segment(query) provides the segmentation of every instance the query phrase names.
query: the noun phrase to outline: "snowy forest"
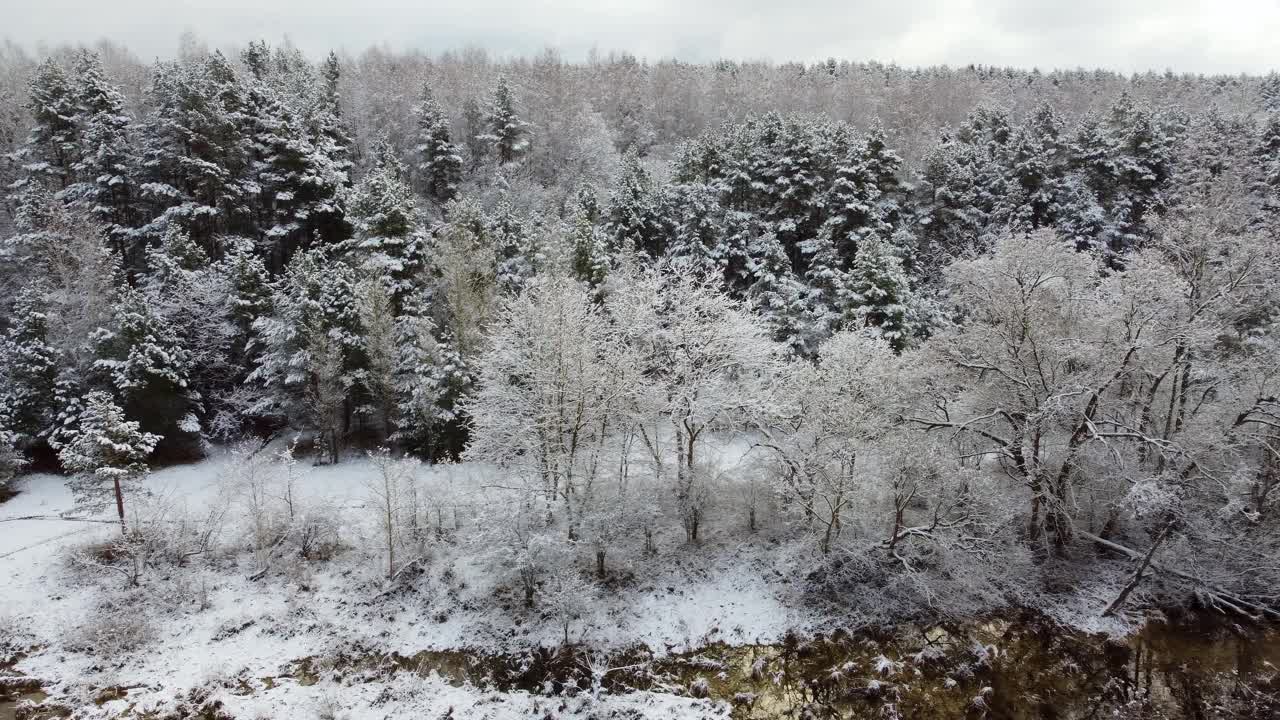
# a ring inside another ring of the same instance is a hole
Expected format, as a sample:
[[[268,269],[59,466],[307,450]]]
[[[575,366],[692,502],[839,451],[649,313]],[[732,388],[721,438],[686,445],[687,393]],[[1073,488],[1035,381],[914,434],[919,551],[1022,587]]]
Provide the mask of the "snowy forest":
[[[1070,633],[1137,633],[1156,615],[1268,624],[1280,615],[1280,78],[877,64],[647,61],[625,54],[497,59],[478,51],[429,54],[379,49],[309,58],[285,41],[214,50],[187,36],[177,56],[149,63],[110,43],[30,54],[13,43],[0,47],[0,494],[0,557],[14,581],[0,610],[0,658],[47,679],[26,713],[58,701],[102,718],[124,714],[129,682],[192,689],[127,707],[151,717],[291,717],[281,706],[235,706],[239,666],[173,683],[184,643],[244,656],[240,633],[261,633],[267,667],[332,653],[559,647],[543,678],[495,716],[784,717],[707,668],[666,686],[607,653],[640,644],[662,652],[777,642],[803,633],[970,624],[1025,616]],[[839,665],[803,690],[804,717],[855,717],[837,696],[893,718],[918,699],[906,665],[957,695],[957,716],[982,717],[1015,682],[974,681],[997,663],[983,644],[938,654],[927,632],[908,656],[884,641],[859,670]],[[484,694],[401,681],[381,703],[480,718]],[[1280,711],[1274,664],[1267,684],[1178,700],[1244,719]],[[1100,697],[1122,717],[1153,717],[1150,665]],[[375,700],[297,695],[298,717],[339,717]],[[96,524],[86,534],[19,555],[68,529],[20,524],[54,512]],[[331,688],[366,668],[331,659],[291,671]]]

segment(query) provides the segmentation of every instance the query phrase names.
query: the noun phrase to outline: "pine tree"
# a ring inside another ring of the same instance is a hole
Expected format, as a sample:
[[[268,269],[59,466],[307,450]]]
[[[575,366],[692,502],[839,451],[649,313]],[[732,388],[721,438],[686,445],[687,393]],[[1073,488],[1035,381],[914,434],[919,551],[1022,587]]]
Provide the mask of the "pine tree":
[[[900,250],[888,241],[878,238],[871,238],[861,246],[850,273],[847,315],[859,325],[872,328],[897,351],[904,349],[913,338],[924,331],[921,321],[919,302],[912,291],[909,276],[904,268]]]
[[[136,204],[138,160],[134,152],[130,136],[131,118],[126,114],[122,94],[105,79],[100,60],[96,54],[83,50],[77,63],[76,94],[80,154],[73,170],[78,181],[66,189],[65,196],[69,201],[82,204],[105,226],[114,246],[127,263],[137,264],[140,259],[130,238],[138,221]]]
[[[916,189],[917,234],[920,240],[921,249],[930,265],[939,267],[956,257],[981,248],[986,234],[988,216],[978,205],[977,179],[973,170],[975,160],[973,148],[957,141],[944,133],[943,138],[925,157],[919,173],[920,179]]]
[[[674,264],[698,274],[725,278],[729,268],[729,233],[725,211],[721,204],[720,193],[714,186],[699,183],[674,185],[666,194],[662,214],[670,228],[664,257],[671,259]]]
[[[495,274],[499,287],[508,292],[517,293],[524,289],[539,271],[547,265],[547,258],[542,240],[543,229],[535,218],[524,217],[509,203],[504,203],[489,216],[484,236],[491,242],[496,258]]]
[[[427,196],[442,205],[456,197],[462,169],[461,150],[451,142],[449,122],[436,101],[428,85],[424,84],[421,102],[415,107],[418,123],[417,145],[415,149],[422,186]]]
[[[470,392],[474,382],[473,373],[450,337],[441,335],[431,318],[429,304],[419,298],[396,321],[397,354],[395,371],[397,416],[395,441],[407,450],[437,460],[460,455],[466,436],[465,419],[459,409],[461,401]]]
[[[157,63],[148,92],[154,108],[142,122],[140,137],[142,172],[141,196],[149,206],[149,221],[138,231],[142,237],[158,240],[172,224],[181,227],[213,257],[218,257],[217,234],[254,229],[247,174],[249,145],[243,132],[248,112],[239,78],[221,54],[216,52],[201,64]]]
[[[57,411],[55,401],[56,381],[61,360],[59,352],[49,343],[49,323],[44,292],[39,285],[32,284],[25,287],[16,300],[7,334],[0,342],[0,402],[5,414],[4,430],[15,433],[15,441],[27,448],[44,441],[53,427]]]
[[[797,279],[781,242],[771,233],[758,226],[749,231],[744,250],[747,260],[745,271],[752,280],[746,294],[752,306],[765,320],[772,330],[774,339],[787,345],[792,351],[803,354],[807,352],[811,344],[810,327],[804,299],[804,288]]]
[[[6,487],[29,462],[23,453],[20,445],[22,441],[19,434],[9,429],[9,421],[5,410],[0,409],[0,495],[5,494]]]
[[[261,234],[269,250],[273,266],[280,267],[298,250],[306,247],[314,238],[326,242],[337,240],[341,232],[341,208],[338,195],[345,178],[312,143],[312,134],[306,131],[306,121],[270,83],[257,77],[250,85],[246,94],[249,121],[247,128],[251,159],[248,175],[255,189],[255,211]],[[327,236],[317,238],[322,228],[327,229]]]
[[[60,64],[51,57],[39,64],[29,84],[29,100],[26,106],[34,122],[22,151],[22,167],[28,182],[36,182],[55,192],[60,192],[75,180],[74,167],[79,158],[79,141],[77,121],[78,112],[74,88]]]
[[[888,147],[885,130],[877,120],[867,133],[862,142],[862,159],[859,164],[876,191],[875,219],[881,226],[879,231],[890,232],[900,224],[901,203],[905,188],[899,178],[902,168],[902,159]]]
[[[425,263],[425,236],[419,224],[412,190],[409,186],[403,166],[389,149],[389,145],[383,145],[387,150],[377,153],[377,164],[352,190],[347,200],[348,218],[355,230],[354,238],[347,244],[358,263],[374,275],[386,278],[390,284],[393,304],[398,314],[406,297],[416,289]]]
[[[570,269],[572,276],[594,289],[600,288],[608,275],[611,265],[605,233],[593,223],[587,211],[580,208],[573,220],[573,224],[569,232],[570,254]]]
[[[330,52],[322,65],[322,85],[316,99],[311,103],[309,117],[312,134],[312,145],[326,158],[332,172],[350,178],[354,167],[353,156],[354,144],[351,131],[344,118],[340,90],[341,68],[340,62],[335,52]]]
[[[1008,149],[1005,185],[1009,193],[998,200],[993,210],[992,222],[1018,231],[1027,232],[1048,226],[1056,221],[1056,203],[1061,188],[1052,156],[1052,150],[1044,146],[1042,139],[1029,127],[1023,126],[1016,131]]]
[[[468,168],[474,172],[482,163],[487,153],[488,145],[486,141],[485,115],[478,102],[473,98],[469,98],[464,102],[463,111],[463,139],[468,159]]]
[[[1263,209],[1271,217],[1273,223],[1280,212],[1280,113],[1272,113],[1267,118],[1257,139],[1253,155],[1255,190],[1263,199]]]
[[[167,457],[188,458],[200,454],[201,412],[201,394],[190,382],[192,367],[190,354],[169,321],[159,314],[148,297],[136,289],[126,286],[120,289],[113,311],[113,324],[98,330],[93,337],[97,358],[95,369],[122,399],[122,407],[130,416],[139,418],[141,429],[162,438],[160,448]]]
[[[1172,175],[1171,141],[1159,119],[1151,109],[1134,103],[1127,95],[1123,95],[1112,108],[1110,124],[1110,156],[1115,159],[1116,194],[1109,209],[1112,222],[1108,235],[1106,247],[1113,256],[1137,246],[1143,238],[1145,216],[1150,212],[1161,212],[1167,205],[1167,187]]]
[[[801,248],[811,264],[820,252],[828,254],[822,262],[828,265],[836,259],[844,259],[835,266],[846,264],[851,261],[862,238],[869,234],[890,232],[891,228],[885,211],[896,212],[896,203],[887,208],[882,203],[882,194],[879,186],[883,178],[877,178],[885,168],[875,169],[867,160],[873,154],[864,147],[855,146],[848,151],[836,167],[824,201],[826,220],[816,234]]]
[[[139,284],[150,310],[170,328],[187,359],[188,388],[203,399],[199,415],[203,427],[208,427],[204,420],[223,411],[225,399],[239,387],[246,373],[242,354],[245,340],[243,328],[233,318],[229,301],[237,290],[229,277],[210,264],[202,249],[179,228],[170,228],[159,245],[146,250],[148,272]]]
[[[64,468],[75,476],[67,482],[80,506],[92,509],[102,508],[113,500],[123,533],[125,529],[125,491],[135,489],[138,482],[147,472],[146,460],[162,438],[142,431],[138,422],[128,420],[123,409],[116,404],[108,392],[95,391],[84,398],[83,409],[76,420],[74,435],[58,448],[60,460]]]
[[[269,418],[313,428],[329,437],[324,442],[336,455],[350,418],[348,410],[357,406],[362,347],[358,313],[355,303],[356,271],[347,264],[333,261],[323,249],[313,249],[297,254],[271,291],[270,310],[253,323],[254,338],[248,351],[256,365],[247,380],[259,393],[246,411],[257,418]]]
[[[500,164],[511,163],[528,148],[527,124],[520,119],[516,109],[516,101],[506,78],[499,77],[490,107],[486,115],[487,132],[481,137],[492,146]]]
[[[613,237],[618,247],[645,253],[651,258],[659,258],[664,254],[668,240],[661,215],[663,200],[656,185],[636,154],[630,152],[624,157],[622,170],[617,183],[611,194],[606,228]]]
[[[1271,113],[1275,113],[1280,112],[1280,74],[1272,70],[1262,81],[1259,88],[1259,98],[1264,109]]]

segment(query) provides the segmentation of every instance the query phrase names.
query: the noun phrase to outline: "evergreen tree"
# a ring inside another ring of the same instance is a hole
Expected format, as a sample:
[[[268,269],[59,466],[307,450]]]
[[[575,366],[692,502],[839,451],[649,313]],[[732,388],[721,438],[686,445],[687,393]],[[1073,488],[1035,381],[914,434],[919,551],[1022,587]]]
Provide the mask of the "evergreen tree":
[[[104,225],[114,245],[127,262],[139,260],[130,238],[138,220],[136,210],[138,159],[133,151],[130,135],[131,118],[125,112],[123,98],[119,91],[105,79],[100,60],[95,53],[83,51],[77,63],[76,94],[80,146],[79,158],[74,166],[76,182],[64,193],[68,200],[82,204]]]
[[[473,98],[469,98],[464,102],[463,111],[463,137],[468,159],[468,166],[471,171],[475,171],[482,163],[487,153],[488,145],[486,139],[485,115],[478,102]]]
[[[1171,139],[1155,114],[1149,108],[1135,104],[1124,94],[1112,109],[1110,154],[1115,160],[1117,190],[1110,211],[1113,226],[1108,232],[1106,247],[1113,256],[1138,246],[1143,236],[1148,212],[1160,212],[1166,209],[1168,184],[1172,175]]]
[[[881,224],[880,231],[890,231],[900,225],[901,205],[903,195],[906,189],[899,178],[902,168],[902,159],[888,147],[885,130],[877,120],[867,133],[862,142],[862,160],[859,164],[876,191],[875,220]]]
[[[40,63],[28,85],[29,99],[27,106],[33,121],[27,140],[22,150],[22,168],[28,182],[36,182],[55,192],[59,192],[75,181],[74,166],[79,159],[78,112],[75,91],[62,66],[51,57]]]
[[[466,421],[459,408],[462,400],[471,390],[474,383],[474,374],[450,337],[441,335],[431,318],[429,304],[422,298],[418,298],[396,321],[395,329],[397,353],[395,371],[397,413],[397,432],[393,439],[407,450],[436,460],[459,456],[466,438]]]
[[[746,270],[752,281],[746,293],[752,307],[761,315],[772,330],[774,339],[785,344],[793,351],[802,354],[808,352],[812,344],[811,330],[804,298],[804,288],[797,279],[781,242],[773,235],[761,227],[751,231],[745,247],[747,262]]]
[[[29,448],[44,441],[53,427],[57,411],[55,400],[56,382],[61,360],[59,352],[50,344],[48,319],[44,293],[38,285],[32,284],[24,288],[15,302],[8,332],[0,342],[0,403],[5,415],[3,429],[16,434],[14,440],[20,447]]]
[[[28,463],[20,447],[21,439],[18,433],[8,429],[8,421],[5,410],[0,409],[0,494],[4,494],[6,487]]]
[[[222,284],[226,288],[225,307],[223,311],[234,329],[230,347],[231,363],[246,372],[251,363],[248,348],[252,335],[252,324],[270,310],[270,279],[264,263],[256,253],[252,241],[247,239],[229,242],[229,248],[222,260],[214,268],[214,272],[222,278]]]
[[[819,231],[802,249],[811,264],[819,253],[825,254],[823,263],[828,265],[838,259],[843,259],[843,265],[851,261],[862,238],[869,234],[890,232],[891,228],[886,214],[897,212],[896,201],[887,201],[883,204],[880,183],[887,178],[877,176],[884,172],[884,167],[876,168],[868,161],[873,154],[864,148],[855,146],[845,153],[844,159],[837,165],[824,202],[827,217]],[[896,183],[896,176],[890,175],[892,182]]]
[[[664,254],[668,240],[663,220],[661,216],[663,201],[659,190],[635,153],[629,153],[624,157],[622,170],[617,183],[611,194],[606,228],[615,240],[618,247],[645,253],[651,258],[659,258]]]
[[[1267,117],[1256,142],[1253,155],[1255,190],[1262,198],[1264,210],[1274,223],[1280,211],[1280,113],[1272,113]]]
[[[306,131],[306,121],[266,79],[255,77],[246,94],[249,121],[247,128],[251,158],[248,175],[255,190],[255,212],[261,235],[267,247],[273,267],[280,267],[298,250],[306,247],[313,238],[328,242],[338,240],[342,233],[342,210],[337,198],[345,178],[313,144],[311,133]]]
[[[202,409],[200,392],[190,382],[192,367],[191,356],[171,324],[159,314],[148,297],[138,290],[126,286],[120,289],[113,310],[113,323],[108,327],[100,328],[93,337],[97,358],[95,369],[122,399],[122,407],[129,416],[139,418],[141,428],[162,438],[159,448],[166,457],[187,458],[199,454],[201,426],[199,417]]]
[[[492,146],[500,164],[511,163],[528,148],[527,124],[520,119],[516,109],[516,100],[505,77],[499,77],[490,107],[486,115],[487,131],[481,138]]]
[[[378,152],[378,163],[352,190],[347,201],[349,219],[355,230],[355,236],[348,244],[359,263],[373,274],[384,278],[390,283],[393,305],[398,313],[408,293],[413,292],[421,275],[425,260],[425,235],[420,229],[412,191],[407,182],[403,166],[392,152]]]
[[[451,142],[449,122],[436,101],[428,85],[424,84],[421,102],[415,107],[418,123],[417,144],[415,148],[422,187],[428,196],[441,205],[456,197],[462,169],[462,160],[459,148]]]
[[[849,276],[847,316],[859,325],[872,328],[896,350],[900,351],[917,335],[923,332],[918,301],[911,289],[909,276],[905,270],[899,249],[886,240],[872,237],[860,247]]]
[[[973,169],[975,161],[973,148],[944,134],[943,138],[924,158],[916,191],[917,234],[922,251],[931,267],[940,267],[953,258],[981,248],[986,234],[988,216],[978,205],[977,179]]]
[[[225,398],[236,390],[246,374],[242,353],[245,341],[243,327],[234,320],[229,302],[237,291],[228,276],[210,264],[202,249],[178,228],[171,228],[160,244],[146,249],[148,272],[139,284],[150,309],[171,328],[188,361],[188,387],[203,400],[199,416],[202,426],[208,428],[206,420],[222,412]]]
[[[574,218],[570,233],[570,269],[572,276],[593,289],[599,289],[608,275],[611,265],[605,232],[593,223],[587,211],[580,209]]]
[[[257,391],[257,397],[246,410],[251,416],[310,427],[326,436],[324,442],[332,455],[337,453],[351,421],[350,410],[360,404],[358,395],[362,363],[362,344],[359,317],[355,302],[356,272],[347,264],[334,262],[322,248],[298,253],[272,288],[269,311],[253,323],[254,337],[249,349],[255,365],[247,380]]]
[[[128,420],[125,412],[114,401],[109,393],[98,391],[89,394],[84,401],[83,408],[76,421],[74,435],[58,448],[62,466],[74,476],[68,483],[79,505],[88,509],[98,509],[114,501],[122,532],[125,532],[125,490],[136,490],[138,481],[147,473],[146,460],[162,438],[142,431],[138,422]]]
[[[1271,113],[1275,113],[1280,112],[1280,73],[1273,71],[1263,78],[1259,88],[1259,98],[1264,109]]]
[[[676,265],[702,275],[712,275],[724,279],[729,271],[729,233],[726,216],[718,190],[709,185],[699,183],[674,185],[666,194],[662,214],[670,228],[664,255]]]
[[[544,230],[536,220],[521,216],[510,203],[504,203],[489,217],[484,235],[492,244],[496,260],[495,274],[499,287],[509,292],[517,293],[524,289],[537,273],[545,267],[547,260],[541,237]]]
[[[222,55],[216,52],[200,63],[157,63],[148,92],[154,108],[143,121],[140,136],[142,171],[141,197],[149,206],[149,220],[139,231],[143,237],[159,240],[172,224],[181,227],[213,257],[218,257],[217,236],[222,233],[254,228],[248,176],[249,144],[243,133],[248,110],[238,77]]]

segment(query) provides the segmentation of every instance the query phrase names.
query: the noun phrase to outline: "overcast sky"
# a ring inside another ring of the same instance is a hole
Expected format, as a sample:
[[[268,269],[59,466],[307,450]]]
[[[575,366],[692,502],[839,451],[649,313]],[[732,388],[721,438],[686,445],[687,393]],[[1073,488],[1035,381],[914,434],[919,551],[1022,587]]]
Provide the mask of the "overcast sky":
[[[1280,66],[1280,0],[633,0],[454,0],[222,0],[0,0],[0,33],[24,45],[90,42],[103,36],[124,44],[146,59],[174,54],[179,34],[190,29],[212,46],[239,46],[256,37],[276,42],[286,35],[308,54],[318,55],[332,48],[355,52],[375,43],[435,52],[477,45],[504,57],[556,46],[569,59],[582,59],[591,48],[628,51],[647,58],[817,60],[831,56],[856,60],[873,59],[911,65],[983,63],[1027,67],[1104,67],[1126,71],[1153,69],[1212,73],[1267,72]]]

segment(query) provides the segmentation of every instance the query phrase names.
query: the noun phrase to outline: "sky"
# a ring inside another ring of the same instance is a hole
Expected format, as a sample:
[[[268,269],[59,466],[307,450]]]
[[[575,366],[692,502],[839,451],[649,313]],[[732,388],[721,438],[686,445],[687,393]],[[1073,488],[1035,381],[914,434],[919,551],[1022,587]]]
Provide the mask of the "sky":
[[[213,47],[240,47],[250,39],[289,40],[313,57],[334,49],[356,53],[374,44],[429,52],[478,47],[500,57],[531,54],[552,46],[570,60],[584,59],[591,50],[629,52],[648,59],[813,61],[831,58],[893,62],[907,66],[974,63],[1042,68],[1102,67],[1127,72],[1148,70],[1208,73],[1264,73],[1280,67],[1280,0],[523,0],[220,0],[0,0],[0,34],[30,49],[65,43],[91,43],[104,37],[126,46],[145,59],[174,55],[180,34],[189,30]]]

